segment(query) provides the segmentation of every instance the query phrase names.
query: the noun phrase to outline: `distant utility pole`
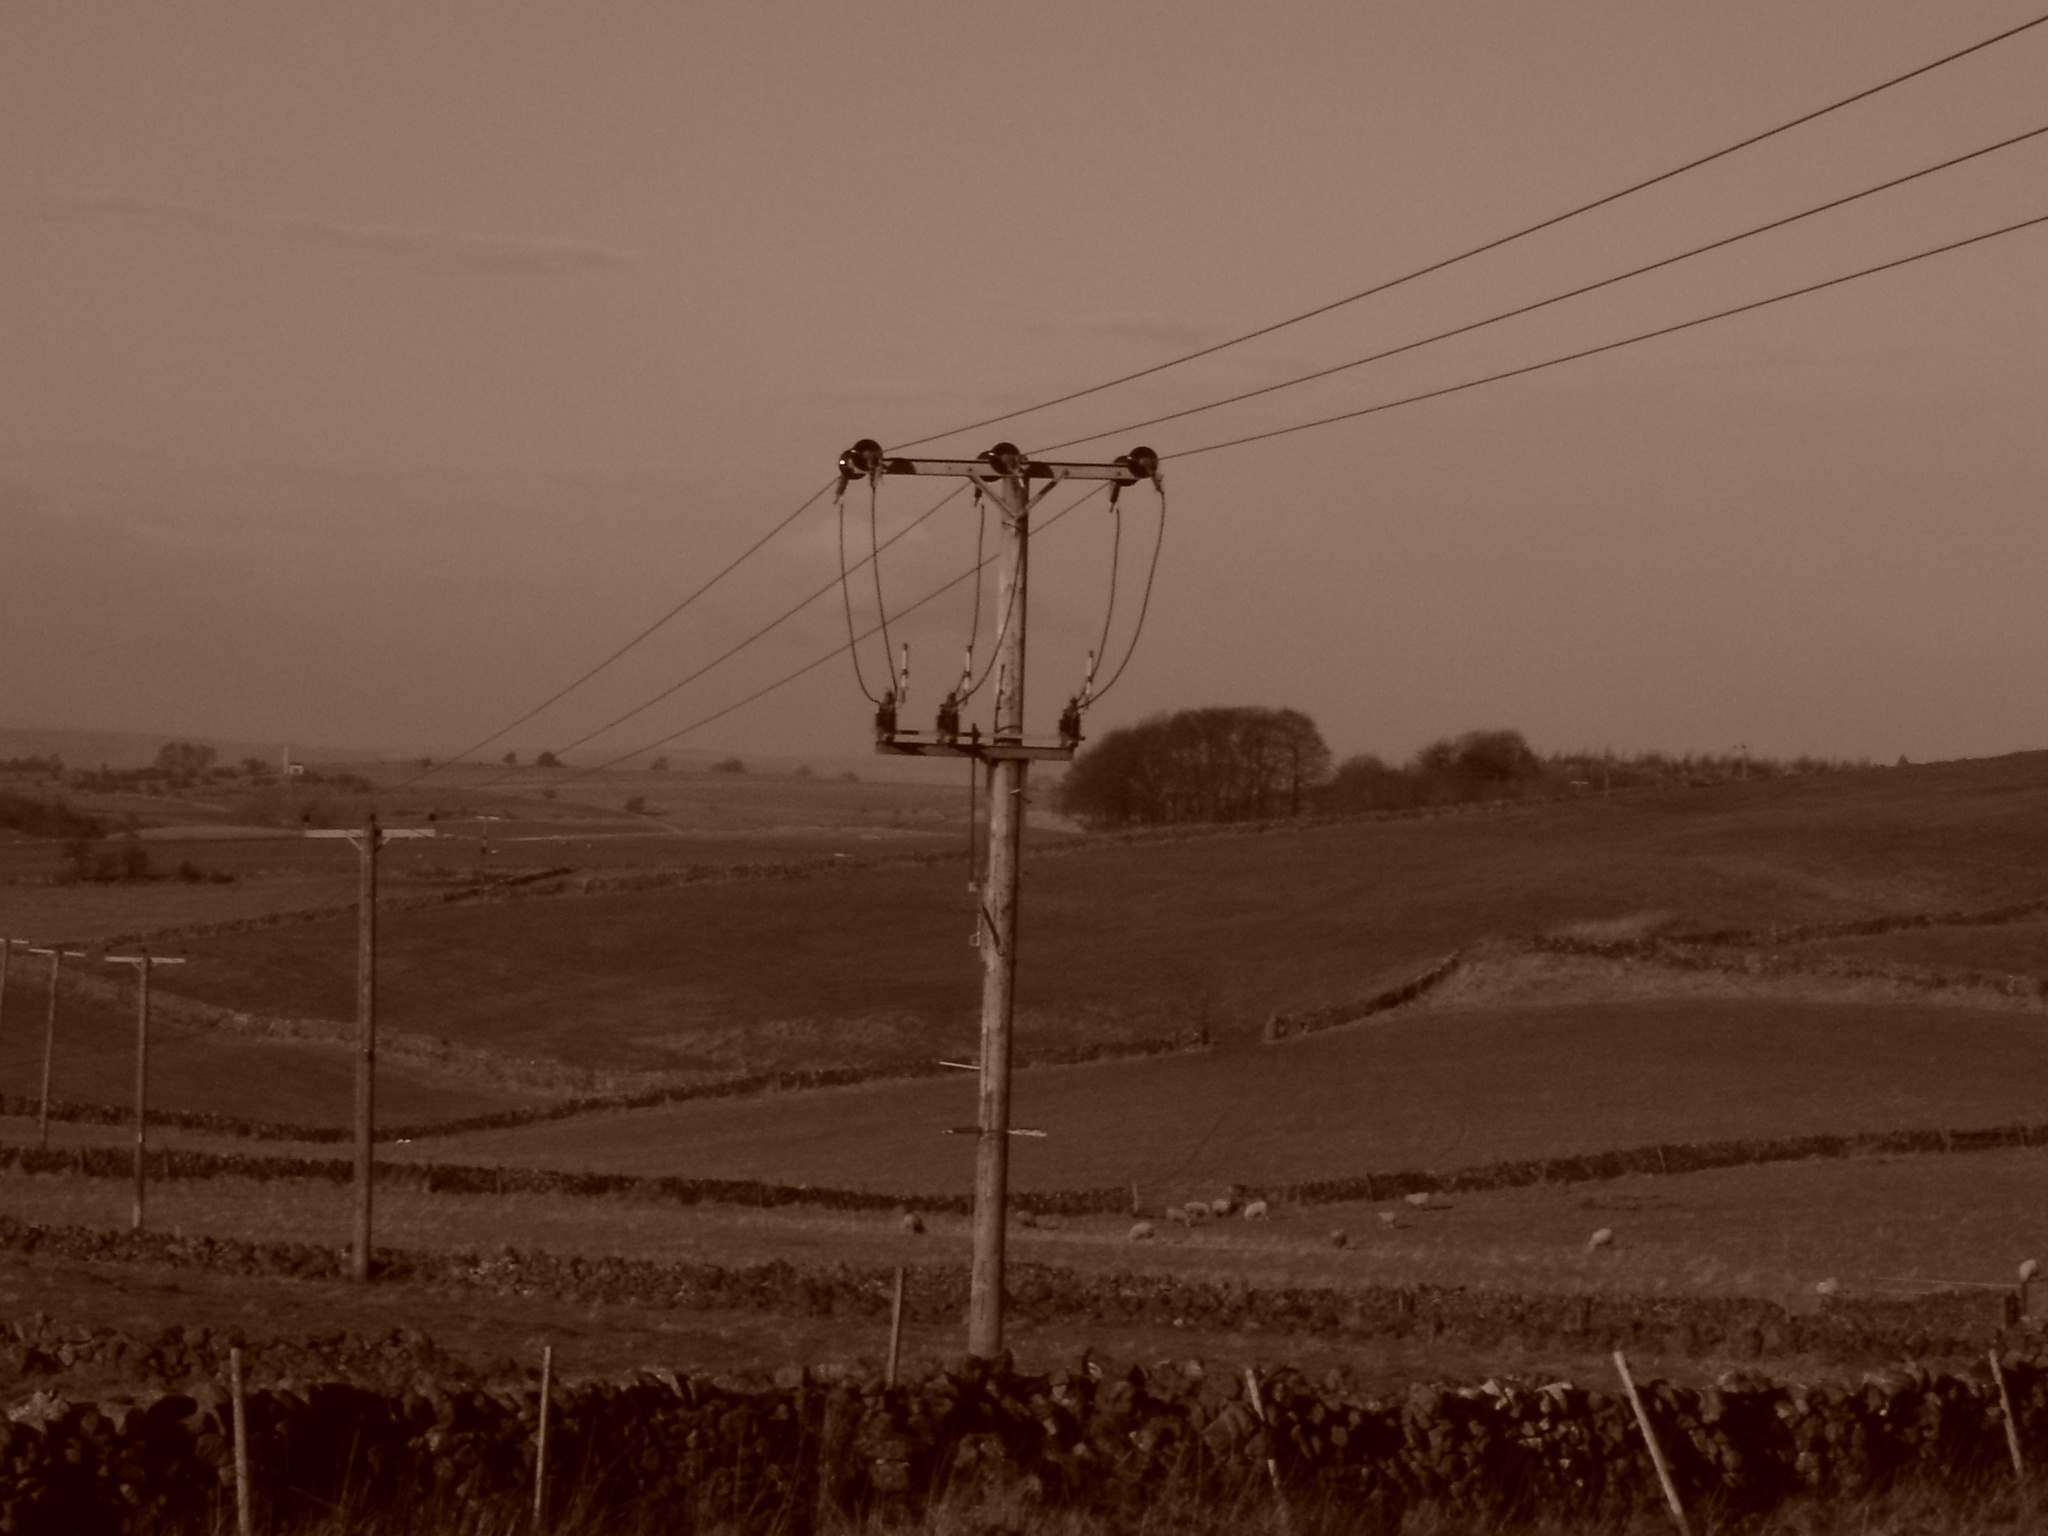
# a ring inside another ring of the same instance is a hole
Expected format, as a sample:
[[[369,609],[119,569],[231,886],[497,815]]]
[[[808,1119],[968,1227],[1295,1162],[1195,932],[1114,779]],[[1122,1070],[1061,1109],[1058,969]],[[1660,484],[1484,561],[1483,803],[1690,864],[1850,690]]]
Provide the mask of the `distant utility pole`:
[[[928,738],[897,729],[898,692],[888,693],[876,719],[879,754],[967,758],[987,764],[990,777],[988,842],[980,900],[978,941],[983,961],[979,1104],[968,1352],[989,1359],[1002,1348],[1012,1029],[1016,977],[1019,882],[1028,764],[1032,759],[1070,761],[1079,742],[1078,709],[1068,712],[1057,743],[1029,744],[1024,741],[1029,514],[1059,484],[1068,480],[1109,481],[1120,487],[1158,478],[1158,455],[1142,447],[1112,463],[1047,463],[1028,459],[1014,444],[1002,443],[970,461],[889,458],[875,441],[864,439],[840,458],[841,494],[852,481],[894,474],[966,478],[995,503],[1001,518],[997,612],[1004,616],[998,628],[993,734],[987,741],[958,734],[957,707]],[[1030,482],[1048,482],[1034,496]]]
[[[432,828],[381,829],[372,810],[359,830],[305,828],[303,835],[310,838],[334,838],[350,840],[359,856],[357,1013],[359,1030],[355,1102],[355,1203],[351,1278],[360,1283],[371,1279],[372,1218],[374,1162],[376,882],[379,846],[388,839],[434,837]]]
[[[147,1081],[148,1041],[151,971],[157,965],[186,963],[183,959],[151,956],[146,950],[133,956],[103,956],[104,962],[136,966],[138,974],[138,995],[135,1076],[135,1113],[134,1136],[132,1230],[140,1232],[145,1222]]]
[[[26,947],[27,941],[10,938],[0,938],[0,1033],[4,1033],[4,1010],[8,976],[11,969],[11,960],[13,947],[18,943]]]
[[[85,958],[85,951],[64,949],[60,944],[48,947],[31,947],[29,953],[50,955],[51,963],[41,1076],[38,1126],[40,1147],[47,1149],[55,1030],[57,1019],[61,963],[64,958]]]

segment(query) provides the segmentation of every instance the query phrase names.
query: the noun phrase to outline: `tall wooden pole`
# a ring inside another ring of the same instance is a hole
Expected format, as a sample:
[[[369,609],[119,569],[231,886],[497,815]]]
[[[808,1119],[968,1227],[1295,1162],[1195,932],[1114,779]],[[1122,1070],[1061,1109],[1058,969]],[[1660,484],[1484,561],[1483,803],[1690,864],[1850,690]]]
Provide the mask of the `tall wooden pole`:
[[[132,1229],[140,1232],[145,1221],[146,1179],[146,1138],[148,1083],[148,1047],[151,993],[151,974],[154,966],[164,964],[184,964],[184,960],[157,958],[144,950],[134,955],[104,957],[107,963],[134,965],[138,973],[138,988],[136,1033]]]
[[[132,1230],[139,1232],[144,1227],[146,1178],[145,1174],[146,1142],[148,1033],[149,1019],[151,963],[146,951],[138,964],[138,992],[135,1072],[135,1109],[133,1175]]]
[[[371,1277],[372,1218],[374,1165],[376,869],[380,836],[375,814],[369,813],[358,842],[359,864],[358,966],[357,1005],[359,1032],[355,1103],[355,1190],[354,1235],[351,1270],[353,1280],[366,1283]]]
[[[55,1032],[59,1001],[61,962],[66,956],[79,957],[81,952],[64,950],[60,944],[46,948],[31,948],[31,953],[48,954],[51,959],[51,966],[42,1059],[38,1121],[39,1145],[47,1149]]]
[[[1022,835],[1028,759],[997,755],[991,763],[988,852],[982,885],[979,935],[983,966],[979,1114],[970,1288],[969,1353],[989,1359],[1002,1349],[1010,1104],[1011,1041],[1017,959],[1016,945]],[[1002,614],[995,663],[998,681],[993,720],[994,746],[1021,743],[1024,724],[1025,645],[1028,586],[1028,484],[1020,475],[1006,472],[987,486],[1001,513],[998,612]]]
[[[8,974],[11,968],[11,955],[15,941],[11,938],[0,938],[0,1030],[4,1030],[4,1011]]]

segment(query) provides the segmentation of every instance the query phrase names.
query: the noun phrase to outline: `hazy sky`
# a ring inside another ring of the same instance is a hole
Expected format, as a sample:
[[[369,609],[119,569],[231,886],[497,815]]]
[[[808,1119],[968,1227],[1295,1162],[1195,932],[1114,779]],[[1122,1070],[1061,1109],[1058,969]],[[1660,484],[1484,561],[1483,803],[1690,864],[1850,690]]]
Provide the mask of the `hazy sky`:
[[[0,14],[0,724],[143,728],[448,751],[521,713],[645,624],[820,486],[854,438],[897,442],[1127,371],[1366,286],[1643,177],[2031,17],[2040,2],[1088,4],[95,5],[19,0]],[[1167,465],[1172,525],[1144,649],[1093,728],[1188,704],[1285,703],[1312,713],[1336,749],[1402,756],[1440,733],[1512,724],[1538,745],[1945,756],[2048,745],[2048,228],[1713,326],[1364,420]],[[1121,424],[1430,334],[2048,123],[2048,26],[1811,126],[1441,275],[1134,386],[946,443],[961,451],[1110,432],[1073,456],[1178,450],[1491,372],[1758,297],[2048,211],[2048,138],[1557,309],[1261,401],[1127,434]],[[824,501],[713,597],[512,741],[558,746],[665,686],[835,574],[832,521]],[[1098,503],[1047,532],[1035,550],[1033,717],[1048,729],[1102,616],[1110,526]],[[868,713],[842,660],[683,743],[758,751],[860,751]],[[579,755],[649,742],[820,654],[843,630],[827,602]],[[975,525],[958,502],[884,559],[891,603],[918,597],[971,560]],[[956,670],[969,612],[963,587],[906,622],[921,717]],[[1155,523],[1150,494],[1128,499],[1121,624]],[[880,503],[885,534],[930,504],[931,490],[892,481]]]

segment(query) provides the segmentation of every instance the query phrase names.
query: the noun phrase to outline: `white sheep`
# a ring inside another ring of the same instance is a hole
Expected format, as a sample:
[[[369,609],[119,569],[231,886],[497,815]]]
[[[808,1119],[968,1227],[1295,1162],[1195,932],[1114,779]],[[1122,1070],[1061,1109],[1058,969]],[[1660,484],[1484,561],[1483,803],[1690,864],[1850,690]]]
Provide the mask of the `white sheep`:
[[[900,1219],[901,1229],[906,1233],[913,1235],[921,1235],[926,1231],[925,1225],[920,1215],[915,1212],[904,1212]]]
[[[1604,1227],[1595,1231],[1588,1240],[1587,1245],[1588,1251],[1613,1247],[1615,1236],[1613,1229]]]
[[[2029,1282],[2039,1273],[2039,1266],[2036,1260],[2030,1258],[2022,1262],[2018,1267],[2018,1278],[2023,1285]]]
[[[1132,1224],[1127,1234],[1127,1240],[1131,1242],[1151,1241],[1155,1236],[1155,1229],[1150,1221],[1140,1220]]]
[[[1226,1195],[1210,1202],[1210,1210],[1215,1217],[1222,1217],[1230,1215],[1235,1207],[1235,1203],[1231,1197]]]
[[[1178,1225],[1188,1225],[1187,1214],[1180,1205],[1166,1207],[1162,1214],[1163,1219],[1170,1223]]]
[[[1269,1215],[1268,1203],[1263,1199],[1255,1199],[1246,1203],[1242,1212],[1243,1218],[1247,1220],[1266,1220]]]

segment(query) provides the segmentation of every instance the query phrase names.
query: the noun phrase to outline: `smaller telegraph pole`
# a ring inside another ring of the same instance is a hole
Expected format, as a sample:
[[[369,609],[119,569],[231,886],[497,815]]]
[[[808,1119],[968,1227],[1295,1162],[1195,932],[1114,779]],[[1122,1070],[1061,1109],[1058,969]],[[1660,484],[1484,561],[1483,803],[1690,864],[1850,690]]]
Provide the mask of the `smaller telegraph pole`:
[[[310,838],[339,838],[351,841],[359,856],[357,1009],[359,1033],[355,1088],[355,1203],[351,1279],[364,1284],[371,1278],[372,1217],[374,1172],[376,901],[378,851],[384,841],[395,838],[433,837],[432,828],[383,829],[371,810],[361,829],[305,829],[303,835]]]
[[[59,990],[62,960],[67,957],[84,958],[84,951],[65,949],[59,944],[47,947],[31,947],[29,953],[50,955],[51,963],[40,1085],[40,1104],[38,1120],[39,1146],[47,1149],[55,1032],[59,1003]]]
[[[140,1232],[145,1222],[148,1031],[150,1012],[150,979],[153,966],[186,963],[183,959],[154,957],[145,950],[134,956],[104,956],[105,962],[136,966],[138,975],[137,1025],[135,1067],[135,1101],[132,1230]]]

